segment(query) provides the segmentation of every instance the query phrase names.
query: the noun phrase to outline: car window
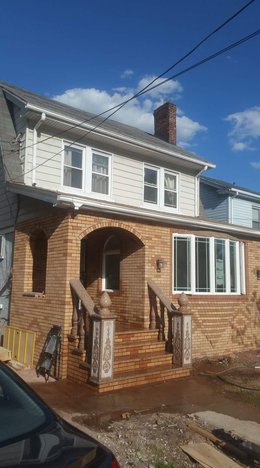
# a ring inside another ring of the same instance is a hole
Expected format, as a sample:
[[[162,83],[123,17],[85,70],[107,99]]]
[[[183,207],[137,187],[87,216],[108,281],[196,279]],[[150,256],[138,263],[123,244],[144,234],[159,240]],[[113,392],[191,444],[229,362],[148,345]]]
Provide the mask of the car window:
[[[19,386],[15,379],[4,370],[0,368],[0,444],[5,443],[11,443],[15,439],[25,435],[33,431],[46,422],[47,416],[44,410],[23,388]]]

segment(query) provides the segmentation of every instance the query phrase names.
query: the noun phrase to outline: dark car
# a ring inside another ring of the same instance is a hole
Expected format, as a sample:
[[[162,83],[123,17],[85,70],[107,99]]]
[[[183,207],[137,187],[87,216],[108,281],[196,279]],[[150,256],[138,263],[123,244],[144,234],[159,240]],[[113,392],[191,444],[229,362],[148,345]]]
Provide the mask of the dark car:
[[[89,436],[76,429],[57,415],[31,388],[4,363],[0,361],[0,467],[31,467],[67,468],[81,468],[85,467],[94,468],[119,468],[119,465],[111,451]]]

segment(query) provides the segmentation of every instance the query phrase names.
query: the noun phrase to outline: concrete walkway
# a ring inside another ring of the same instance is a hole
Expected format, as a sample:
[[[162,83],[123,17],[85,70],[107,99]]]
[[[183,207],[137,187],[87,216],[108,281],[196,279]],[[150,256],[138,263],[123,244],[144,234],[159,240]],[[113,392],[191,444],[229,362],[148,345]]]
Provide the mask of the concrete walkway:
[[[224,386],[221,381],[203,376],[198,376],[151,385],[104,394],[97,394],[84,385],[80,385],[67,381],[50,381],[46,383],[42,377],[37,378],[34,370],[23,369],[18,372],[50,406],[56,410],[85,416],[88,424],[97,426],[103,423],[107,423],[111,420],[120,418],[123,413],[164,411],[182,414],[186,414],[204,411],[212,411],[234,417],[246,421],[254,421],[260,423],[260,411],[253,406],[232,399],[224,392]]]

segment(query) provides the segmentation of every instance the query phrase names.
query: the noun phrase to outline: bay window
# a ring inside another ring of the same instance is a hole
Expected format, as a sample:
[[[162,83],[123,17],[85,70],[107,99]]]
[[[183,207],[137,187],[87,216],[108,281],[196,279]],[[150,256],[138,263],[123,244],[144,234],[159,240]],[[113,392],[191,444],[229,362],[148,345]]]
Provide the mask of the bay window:
[[[188,292],[195,294],[240,294],[244,293],[244,280],[245,276],[244,269],[244,254],[243,243],[233,240],[210,237],[176,234],[174,235],[173,264],[173,291]]]

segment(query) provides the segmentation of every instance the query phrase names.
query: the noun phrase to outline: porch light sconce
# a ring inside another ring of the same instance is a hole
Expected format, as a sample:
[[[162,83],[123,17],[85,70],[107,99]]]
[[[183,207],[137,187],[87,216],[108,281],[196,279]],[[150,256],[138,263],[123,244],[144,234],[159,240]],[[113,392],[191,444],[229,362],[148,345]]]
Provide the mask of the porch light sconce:
[[[161,259],[157,259],[156,262],[157,272],[161,272],[161,271],[164,267],[164,261]]]
[[[256,273],[257,275],[257,279],[260,280],[260,269],[257,269]]]

